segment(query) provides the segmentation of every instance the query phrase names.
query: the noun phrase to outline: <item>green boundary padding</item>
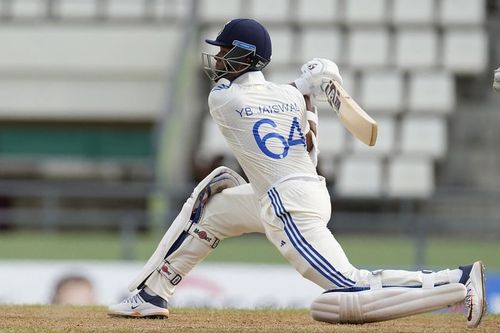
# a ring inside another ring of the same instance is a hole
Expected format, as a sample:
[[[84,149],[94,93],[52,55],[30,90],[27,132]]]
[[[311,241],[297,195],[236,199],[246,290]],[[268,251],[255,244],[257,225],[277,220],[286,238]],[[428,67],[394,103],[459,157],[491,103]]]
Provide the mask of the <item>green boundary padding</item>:
[[[151,139],[153,129],[147,128],[110,128],[91,126],[71,127],[43,125],[44,126],[16,126],[0,127],[0,156],[69,156],[87,158],[152,158],[153,150]]]

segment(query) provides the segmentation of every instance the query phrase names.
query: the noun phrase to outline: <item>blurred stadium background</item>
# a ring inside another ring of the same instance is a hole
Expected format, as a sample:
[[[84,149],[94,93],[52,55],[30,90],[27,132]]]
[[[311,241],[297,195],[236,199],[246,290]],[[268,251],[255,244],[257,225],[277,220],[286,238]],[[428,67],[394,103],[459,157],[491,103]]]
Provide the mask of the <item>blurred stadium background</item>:
[[[273,43],[273,59],[265,74],[271,81],[290,82],[298,75],[301,63],[313,57],[326,57],[338,63],[348,92],[379,122],[379,142],[368,150],[346,133],[325,105],[320,105],[320,172],[328,178],[333,201],[332,228],[354,264],[366,267],[452,267],[482,258],[489,270],[490,311],[500,312],[500,219],[500,95],[492,91],[493,70],[500,65],[500,1],[493,0],[0,0],[0,277],[0,303],[49,303],[60,276],[86,276],[96,285],[95,303],[117,301],[118,288],[124,295],[128,281],[148,257],[195,184],[219,164],[240,170],[209,116],[206,100],[210,85],[200,68],[200,51],[210,51],[203,42],[205,37],[215,37],[225,22],[234,17],[256,17],[269,28]],[[194,298],[195,304],[212,305],[207,299],[219,298],[219,304],[242,306],[235,295],[220,296],[224,288],[238,280],[235,293],[260,265],[285,263],[263,238],[253,235],[225,241],[201,268],[175,304],[194,305],[183,301],[202,289],[206,299]],[[286,287],[312,294],[318,291],[279,264],[258,272],[263,285],[275,279],[266,272],[289,273],[293,281]],[[303,306],[303,299],[272,300],[273,284],[269,293],[256,302],[261,305]],[[22,283],[27,295],[14,295],[16,283]]]

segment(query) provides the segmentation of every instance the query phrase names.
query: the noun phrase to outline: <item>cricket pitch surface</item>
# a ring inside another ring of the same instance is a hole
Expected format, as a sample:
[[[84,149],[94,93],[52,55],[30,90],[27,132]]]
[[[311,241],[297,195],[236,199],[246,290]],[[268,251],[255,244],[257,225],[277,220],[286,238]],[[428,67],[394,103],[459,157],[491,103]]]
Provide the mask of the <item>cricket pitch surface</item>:
[[[0,333],[15,332],[138,332],[142,333],[151,332],[199,332],[277,332],[281,333],[300,332],[421,332],[439,333],[466,332],[472,333],[479,332],[500,332],[500,315],[487,315],[477,329],[466,329],[466,317],[461,314],[425,314],[386,322],[358,325],[335,325],[317,322],[312,319],[307,310],[268,310],[202,309],[173,308],[169,318],[165,320],[157,319],[125,319],[108,317],[104,307],[94,306],[87,306],[31,305],[27,306],[11,305],[1,305],[0,310]]]

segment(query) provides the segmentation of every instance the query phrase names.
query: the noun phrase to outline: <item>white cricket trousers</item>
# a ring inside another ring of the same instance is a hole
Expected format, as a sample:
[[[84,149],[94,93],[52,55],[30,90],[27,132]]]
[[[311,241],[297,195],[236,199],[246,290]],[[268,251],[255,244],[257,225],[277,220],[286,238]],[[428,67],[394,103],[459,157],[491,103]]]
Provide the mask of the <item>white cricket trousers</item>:
[[[212,197],[206,206],[199,224],[212,233],[221,240],[247,233],[264,233],[269,240],[298,272],[311,281],[325,289],[331,289],[355,287],[368,287],[372,285],[397,286],[420,286],[431,278],[433,284],[442,284],[450,282],[449,270],[429,273],[428,272],[396,270],[370,271],[355,268],[349,261],[342,248],[327,227],[331,214],[331,203],[324,179],[317,180],[309,179],[305,180],[293,179],[284,182],[270,189],[262,198],[258,198],[249,184],[229,188]],[[211,252],[203,249],[208,247],[195,247],[184,244],[167,259],[174,268],[184,276],[197,264]],[[159,294],[168,300],[174,291],[174,286],[165,286],[166,291]]]

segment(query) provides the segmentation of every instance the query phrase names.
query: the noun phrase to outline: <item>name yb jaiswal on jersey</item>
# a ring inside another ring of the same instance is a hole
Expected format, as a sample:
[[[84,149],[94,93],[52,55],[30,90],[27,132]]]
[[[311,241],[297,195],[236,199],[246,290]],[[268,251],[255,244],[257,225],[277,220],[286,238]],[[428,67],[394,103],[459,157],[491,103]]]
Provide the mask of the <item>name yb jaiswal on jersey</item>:
[[[251,107],[247,106],[235,111],[239,114],[241,118],[246,117],[251,117],[255,115],[270,114],[277,113],[294,112],[298,112],[299,110],[297,103],[280,103],[276,104],[266,105],[261,105],[257,107]]]

